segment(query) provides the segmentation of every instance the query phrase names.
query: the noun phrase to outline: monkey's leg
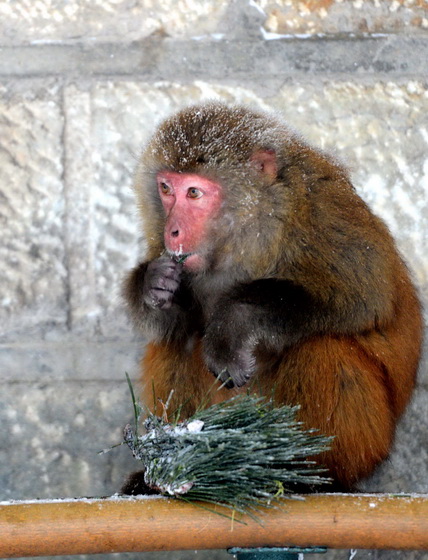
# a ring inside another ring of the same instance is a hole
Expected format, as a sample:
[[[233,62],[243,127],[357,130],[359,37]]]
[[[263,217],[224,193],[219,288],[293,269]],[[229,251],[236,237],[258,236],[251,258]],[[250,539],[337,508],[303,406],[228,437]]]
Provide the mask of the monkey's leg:
[[[201,406],[205,407],[232,397],[236,392],[223,388],[219,389],[219,384],[208,370],[203,360],[200,339],[195,339],[190,347],[186,349],[179,345],[163,343],[149,343],[142,361],[142,379],[143,383],[142,398],[143,403],[151,409],[155,409],[159,415],[163,412],[161,403],[165,404],[169,400],[168,414],[173,414],[181,406],[180,417],[184,418],[190,416]]]
[[[351,338],[320,337],[309,340],[290,351],[282,362],[274,389],[277,402],[289,404],[301,404],[300,418],[308,428],[313,427],[318,428],[323,434],[335,436],[331,450],[317,458],[317,462],[325,465],[336,482],[346,488],[352,488],[358,480],[370,474],[380,462],[386,458],[393,440],[395,419],[391,409],[388,382],[384,370]]]
[[[184,418],[193,414],[197,408],[203,404],[207,406],[233,396],[234,392],[223,389],[218,390],[218,385],[212,375],[207,369],[202,359],[200,344],[198,340],[190,351],[185,351],[182,347],[164,343],[151,343],[147,345],[145,356],[142,361],[142,379],[143,385],[141,399],[143,404],[160,415],[165,412],[171,420],[175,419],[175,413],[181,407],[180,417]],[[138,471],[129,476],[121,489],[121,493],[131,495],[158,493],[146,485],[144,478],[144,471]],[[164,411],[164,405],[169,401],[168,409]]]

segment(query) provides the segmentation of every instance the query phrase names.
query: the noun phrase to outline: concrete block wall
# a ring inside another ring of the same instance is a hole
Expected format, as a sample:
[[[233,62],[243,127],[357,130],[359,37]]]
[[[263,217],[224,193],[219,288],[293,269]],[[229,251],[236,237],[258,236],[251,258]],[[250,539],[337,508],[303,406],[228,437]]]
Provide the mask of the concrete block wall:
[[[278,110],[314,144],[337,155],[348,165],[359,192],[388,223],[410,267],[425,305],[428,297],[428,5],[425,0],[177,0],[104,0],[52,0],[0,2],[0,316],[0,500],[112,494],[136,465],[124,447],[101,456],[96,452],[121,441],[121,429],[133,415],[124,372],[136,378],[143,343],[132,331],[123,311],[119,295],[120,280],[136,259],[142,244],[131,186],[133,170],[141,147],[162,117],[194,101],[217,98]],[[413,403],[400,425],[393,455],[363,488],[379,491],[428,492],[428,374],[424,359]],[[377,551],[358,551],[357,558],[428,559],[428,553]],[[188,553],[147,553],[137,557],[158,560],[188,558]],[[225,552],[198,553],[200,558],[228,558]],[[323,558],[348,558],[348,553],[340,550]]]

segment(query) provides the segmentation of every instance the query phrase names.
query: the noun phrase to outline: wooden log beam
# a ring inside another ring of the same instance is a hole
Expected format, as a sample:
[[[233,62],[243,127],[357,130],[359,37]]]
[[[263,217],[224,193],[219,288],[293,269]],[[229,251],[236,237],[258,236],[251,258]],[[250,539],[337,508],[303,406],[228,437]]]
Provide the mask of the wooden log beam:
[[[59,500],[55,501],[0,503],[0,554],[2,558],[124,552],[197,549],[224,549],[234,546],[246,547],[269,546],[325,546],[330,548],[403,549],[428,549],[428,495],[363,495],[320,494],[306,496],[304,500],[283,500],[277,510],[265,510],[261,515],[263,526],[247,517],[241,517],[243,524],[202,509],[197,505],[160,497]],[[217,511],[230,515],[230,510],[217,507]]]

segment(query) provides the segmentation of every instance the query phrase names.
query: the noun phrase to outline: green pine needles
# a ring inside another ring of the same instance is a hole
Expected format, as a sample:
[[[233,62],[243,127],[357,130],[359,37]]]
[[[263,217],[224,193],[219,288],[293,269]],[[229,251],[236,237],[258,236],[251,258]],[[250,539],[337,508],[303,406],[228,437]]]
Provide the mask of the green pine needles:
[[[172,423],[149,412],[144,422],[145,435],[138,435],[138,422],[142,409],[136,403],[131,384],[136,424],[134,430],[128,425],[124,432],[125,441],[131,449],[135,457],[143,463],[145,481],[148,486],[164,494],[180,497],[190,501],[200,501],[224,505],[242,513],[251,513],[261,506],[267,507],[276,499],[287,494],[296,485],[317,485],[329,481],[320,475],[322,471],[313,461],[314,456],[328,449],[332,438],[319,435],[316,430],[302,428],[302,424],[296,420],[297,407],[284,406],[276,408],[271,401],[250,394],[238,396],[200,411],[187,420]]]

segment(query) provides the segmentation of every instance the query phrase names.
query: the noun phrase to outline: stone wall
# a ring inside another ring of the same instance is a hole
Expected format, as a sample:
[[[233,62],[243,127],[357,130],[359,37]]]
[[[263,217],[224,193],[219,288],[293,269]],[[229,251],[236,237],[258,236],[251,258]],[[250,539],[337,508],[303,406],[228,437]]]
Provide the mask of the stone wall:
[[[428,301],[428,3],[424,0],[157,0],[42,0],[0,1],[0,259],[3,268],[0,277],[0,499],[51,498],[61,496],[99,496],[116,492],[125,474],[137,466],[124,447],[99,456],[96,452],[121,441],[121,429],[133,415],[124,372],[136,379],[143,342],[131,332],[118,296],[121,278],[137,259],[139,239],[138,219],[131,188],[133,170],[141,147],[161,118],[191,102],[213,98],[243,102],[279,111],[314,144],[337,155],[348,165],[359,192],[388,223],[410,267],[425,305]],[[428,374],[424,365],[421,369],[415,398],[398,431],[396,447],[390,459],[364,487],[378,491],[428,492]],[[428,554],[359,551],[356,558],[428,558]],[[121,558],[173,559],[188,558],[188,553],[149,553]],[[200,558],[227,558],[226,552],[199,553]],[[345,550],[323,558],[348,558]]]

